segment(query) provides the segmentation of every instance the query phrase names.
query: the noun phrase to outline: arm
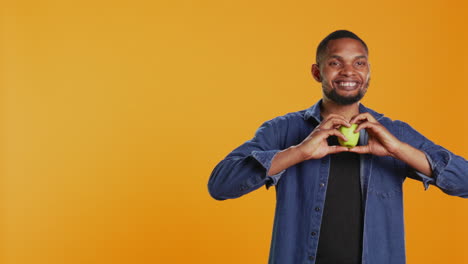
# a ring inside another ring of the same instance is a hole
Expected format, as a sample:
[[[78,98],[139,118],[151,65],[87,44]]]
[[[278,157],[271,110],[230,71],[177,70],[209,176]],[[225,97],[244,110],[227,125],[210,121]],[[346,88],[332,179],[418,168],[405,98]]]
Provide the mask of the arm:
[[[394,157],[402,161],[411,167],[425,175],[432,178],[432,171],[431,166],[427,159],[425,153],[420,150],[415,148],[407,143],[401,142],[398,150],[394,153]]]
[[[278,152],[272,161],[268,175],[272,175],[303,161],[313,159],[319,159],[329,154],[337,153],[339,152],[348,151],[348,148],[343,146],[329,146],[327,140],[328,136],[336,136],[341,138],[342,140],[347,141],[347,138],[337,130],[341,125],[351,127],[349,123],[343,116],[332,114],[315,128],[301,143],[296,146],[293,146],[283,151]]]
[[[422,181],[426,190],[430,184],[436,185],[444,192],[450,195],[468,198],[468,162],[463,158],[454,154],[429,140],[405,123],[401,121],[394,121],[400,130],[396,138],[387,129],[368,113],[363,113],[351,119],[351,123],[359,123],[356,131],[365,128],[369,135],[369,140],[368,145],[355,147],[349,150],[358,153],[368,153],[381,156],[391,156],[400,160],[406,164],[406,169],[408,177]]]
[[[294,165],[303,161],[302,153],[298,147],[299,146],[291,146],[291,147],[277,153],[274,157],[271,163],[271,166],[269,170],[267,175],[270,176],[278,173]]]
[[[266,183],[268,187],[275,185],[284,170],[274,175],[267,176],[266,172],[269,170],[273,157],[280,151],[279,141],[278,118],[262,123],[262,126],[257,129],[254,137],[235,149],[224,158],[214,169],[211,174],[208,184],[208,190],[211,196],[218,200],[230,199],[239,197],[260,187]]]
[[[216,166],[211,175],[208,184],[208,189],[211,196],[218,200],[222,200],[239,197],[260,187],[265,184],[267,189],[273,185],[277,184],[281,176],[287,168],[308,159],[317,159],[329,154],[349,150],[345,147],[339,146],[328,146],[327,138],[332,135],[338,136],[346,141],[347,139],[336,128],[342,125],[351,126],[343,117],[335,115],[331,115],[316,127],[309,135],[309,136],[296,146],[292,146],[281,151],[282,144],[279,139],[285,137],[282,132],[281,128],[285,128],[287,124],[278,122],[285,119],[278,118],[265,122],[257,131],[253,139],[246,142],[232,152]]]
[[[468,161],[462,157],[455,154],[446,149],[441,146],[434,143],[415,130],[407,124],[398,120],[400,127],[401,140],[424,153],[426,159],[430,165],[432,174],[428,175],[422,171],[416,171],[408,164],[407,170],[408,172],[408,177],[423,181],[426,189],[428,188],[429,184],[435,185],[444,192],[450,195],[468,198]],[[430,178],[425,176],[432,176]]]

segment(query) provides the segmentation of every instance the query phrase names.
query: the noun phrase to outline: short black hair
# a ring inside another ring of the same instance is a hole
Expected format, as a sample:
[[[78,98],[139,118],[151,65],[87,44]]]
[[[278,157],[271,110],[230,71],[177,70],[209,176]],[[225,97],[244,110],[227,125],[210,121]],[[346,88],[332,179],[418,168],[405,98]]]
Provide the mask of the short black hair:
[[[316,55],[316,63],[318,64],[321,59],[327,48],[327,46],[330,40],[333,40],[343,38],[350,38],[355,39],[361,42],[363,45],[367,53],[368,53],[368,48],[365,42],[355,34],[353,32],[346,30],[338,30],[331,33],[321,41],[317,48]]]

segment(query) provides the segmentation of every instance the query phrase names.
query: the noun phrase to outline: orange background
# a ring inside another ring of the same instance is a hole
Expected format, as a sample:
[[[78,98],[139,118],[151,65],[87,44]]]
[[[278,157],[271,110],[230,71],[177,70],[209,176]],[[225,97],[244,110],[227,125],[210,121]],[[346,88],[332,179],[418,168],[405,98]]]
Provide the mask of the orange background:
[[[315,58],[315,49],[321,39],[336,29],[349,29],[363,38],[369,46],[373,81],[362,103],[392,118],[406,121],[430,139],[459,155],[468,157],[467,116],[468,36],[466,25],[467,4],[462,1],[294,1],[248,0],[146,1],[23,1],[2,1],[0,50],[1,110],[1,222],[0,246],[3,264],[142,263],[267,263],[275,204],[275,190],[263,187],[238,199],[219,202],[210,197],[207,190],[208,179],[214,166],[233,149],[252,137],[263,121],[311,106],[321,97],[321,87],[310,76],[309,69]],[[468,263],[468,200],[446,195],[433,186],[425,192],[420,182],[408,180],[405,186],[405,210],[408,263]]]

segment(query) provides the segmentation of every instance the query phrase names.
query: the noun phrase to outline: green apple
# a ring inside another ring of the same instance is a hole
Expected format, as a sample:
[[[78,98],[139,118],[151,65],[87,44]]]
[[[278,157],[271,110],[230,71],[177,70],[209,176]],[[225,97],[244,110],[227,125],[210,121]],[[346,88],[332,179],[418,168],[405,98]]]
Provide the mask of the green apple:
[[[339,130],[348,140],[349,141],[344,141],[340,138],[338,136],[338,140],[341,146],[344,146],[350,148],[355,147],[358,143],[360,132],[356,133],[354,133],[354,132],[358,125],[356,124],[352,124],[351,127],[341,126],[339,129]]]

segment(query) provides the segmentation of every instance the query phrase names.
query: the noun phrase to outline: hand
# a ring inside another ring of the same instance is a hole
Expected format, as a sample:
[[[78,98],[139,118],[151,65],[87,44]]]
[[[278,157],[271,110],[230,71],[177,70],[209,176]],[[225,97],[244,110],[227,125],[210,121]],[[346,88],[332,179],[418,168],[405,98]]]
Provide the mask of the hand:
[[[345,141],[349,140],[337,129],[342,125],[348,127],[352,126],[344,117],[336,114],[331,114],[324,120],[310,133],[308,137],[301,142],[298,146],[302,154],[304,160],[314,159],[318,159],[330,154],[348,151],[348,148],[343,146],[329,146],[327,140],[328,136],[335,136],[339,137]]]
[[[362,154],[366,153],[373,154],[379,156],[389,156],[396,157],[397,153],[401,149],[402,143],[394,136],[382,125],[369,113],[365,112],[367,113],[362,113],[352,118],[350,122],[351,124],[357,123],[358,125],[355,132],[359,132],[360,130],[365,128],[369,136],[368,140],[368,144],[364,146],[357,146],[349,149],[349,151]]]

